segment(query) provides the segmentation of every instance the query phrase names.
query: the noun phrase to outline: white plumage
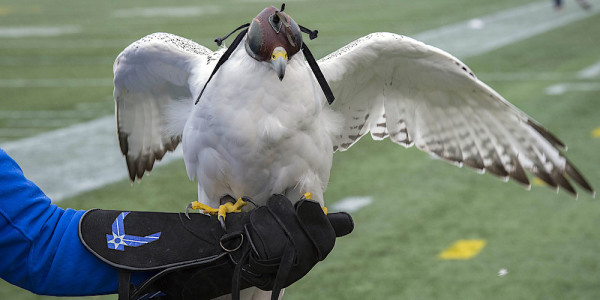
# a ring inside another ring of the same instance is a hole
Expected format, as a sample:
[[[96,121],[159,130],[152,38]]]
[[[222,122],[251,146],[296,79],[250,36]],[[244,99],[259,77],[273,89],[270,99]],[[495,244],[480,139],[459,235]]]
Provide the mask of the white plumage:
[[[458,59],[443,51],[406,37],[390,33],[374,33],[349,44],[318,62],[336,97],[334,104],[329,106],[301,51],[289,60],[284,78],[281,82],[269,64],[252,59],[242,47],[238,47],[211,80],[198,104],[193,103],[225,49],[214,52],[191,41],[171,34],[154,33],[132,44],[119,55],[114,64],[116,108],[119,140],[133,181],[152,169],[153,163],[182,142],[185,163],[189,178],[198,180],[198,201],[215,207],[225,194],[234,197],[248,196],[263,204],[272,193],[285,193],[293,202],[306,192],[311,192],[314,199],[323,203],[334,151],[344,151],[370,131],[374,140],[390,137],[392,141],[406,147],[414,146],[459,165],[464,165],[529,185],[526,169],[549,184],[576,193],[568,178],[592,193],[592,188],[559,151],[564,144],[482,82]]]

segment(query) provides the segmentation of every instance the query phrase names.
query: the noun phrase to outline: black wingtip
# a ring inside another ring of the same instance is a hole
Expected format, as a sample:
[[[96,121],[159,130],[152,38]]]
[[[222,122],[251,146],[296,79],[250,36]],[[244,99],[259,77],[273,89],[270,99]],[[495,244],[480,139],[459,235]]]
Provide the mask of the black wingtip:
[[[555,188],[558,186],[557,184],[552,178],[549,173],[546,172],[543,168],[544,167],[539,167],[532,173],[549,186]]]
[[[566,163],[565,169],[565,173],[571,178],[579,185],[588,192],[593,195],[595,195],[595,191],[592,187],[576,168],[568,161]]]
[[[531,184],[524,169],[518,159],[519,158],[515,158],[513,161],[514,167],[509,173],[510,178],[527,187],[530,187]]]
[[[528,118],[527,123],[527,124],[531,126],[533,128],[541,135],[549,141],[553,146],[563,148],[561,149],[566,149],[566,145],[554,135],[551,133],[545,128],[538,124],[534,121]]]
[[[577,197],[577,192],[565,177],[562,173],[557,172],[553,172],[552,171],[551,176],[553,178],[554,182],[556,182],[560,188],[562,188],[568,192],[575,197]]]
[[[135,182],[136,177],[136,173],[135,164],[133,160],[133,159],[128,156],[126,156],[126,162],[128,170],[129,176],[131,182]]]

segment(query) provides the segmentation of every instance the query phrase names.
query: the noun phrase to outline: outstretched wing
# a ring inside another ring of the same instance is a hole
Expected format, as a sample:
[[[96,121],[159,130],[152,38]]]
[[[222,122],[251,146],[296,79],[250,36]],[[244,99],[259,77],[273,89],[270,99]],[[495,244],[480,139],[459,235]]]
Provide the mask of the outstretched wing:
[[[132,181],[143,176],[144,172],[151,170],[156,160],[160,160],[168,151],[173,151],[181,140],[181,131],[191,109],[192,97],[199,92],[198,87],[191,84],[205,81],[221,53],[212,51],[194,42],[175,35],[164,33],[154,33],[135,42],[126,48],[116,59],[113,66],[114,78],[114,96],[116,107],[117,132],[121,150],[126,159],[130,177]],[[175,116],[175,120],[167,120],[167,111],[181,109],[185,113],[169,114]],[[168,127],[167,121],[177,125]]]
[[[567,178],[576,182],[587,191],[594,192],[589,184],[560,151],[566,146],[538,123],[508,102],[490,87],[478,80],[466,65],[448,53],[410,38],[390,33],[374,33],[355,41],[318,62],[336,97],[332,108],[344,114],[344,129],[334,142],[335,150],[346,150],[368,132],[377,140],[389,137],[393,142],[408,147],[413,146],[461,166],[465,165],[481,171],[486,171],[504,178],[511,178],[526,185],[530,184],[524,169],[529,171],[553,187],[561,187],[572,193],[577,194]]]

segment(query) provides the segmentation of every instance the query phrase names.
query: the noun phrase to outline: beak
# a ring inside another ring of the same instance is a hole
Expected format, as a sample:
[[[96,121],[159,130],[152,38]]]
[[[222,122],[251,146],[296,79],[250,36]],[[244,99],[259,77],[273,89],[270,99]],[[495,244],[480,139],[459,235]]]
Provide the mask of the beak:
[[[282,80],[285,74],[285,71],[288,59],[287,53],[283,47],[276,47],[273,51],[272,55],[271,56],[271,63],[273,68],[276,72],[279,79]]]

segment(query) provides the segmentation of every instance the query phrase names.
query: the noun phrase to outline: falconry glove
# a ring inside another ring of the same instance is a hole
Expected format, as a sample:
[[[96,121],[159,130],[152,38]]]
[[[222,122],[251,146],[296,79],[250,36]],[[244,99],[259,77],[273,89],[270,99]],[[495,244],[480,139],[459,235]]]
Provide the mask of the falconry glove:
[[[350,233],[353,229],[353,220],[348,213],[324,214],[319,203],[308,200],[301,200],[294,205],[282,195],[273,195],[265,205],[249,212],[231,213],[226,216],[226,232],[215,215],[191,214],[189,220],[183,213],[127,212],[95,209],[89,211],[82,217],[79,227],[80,238],[85,247],[103,261],[119,269],[119,299],[209,299],[230,293],[234,299],[239,299],[240,289],[255,286],[263,290],[273,290],[272,299],[277,299],[281,290],[306,275],[316,263],[324,259],[333,248],[336,238]],[[132,272],[157,272],[138,286],[132,285],[129,279]]]

